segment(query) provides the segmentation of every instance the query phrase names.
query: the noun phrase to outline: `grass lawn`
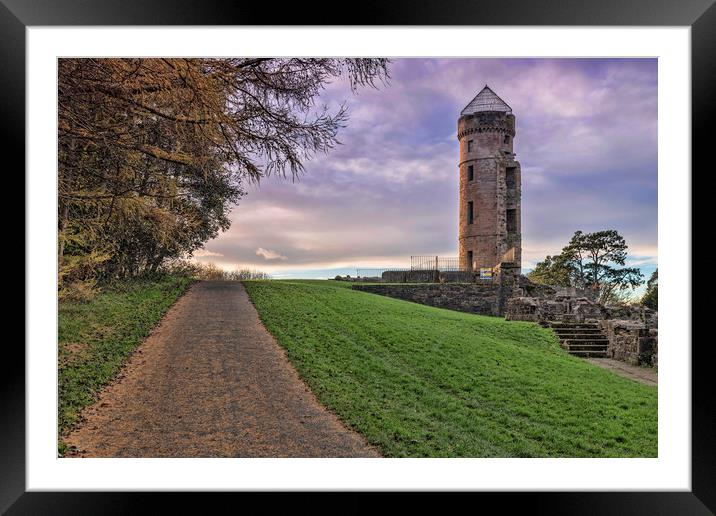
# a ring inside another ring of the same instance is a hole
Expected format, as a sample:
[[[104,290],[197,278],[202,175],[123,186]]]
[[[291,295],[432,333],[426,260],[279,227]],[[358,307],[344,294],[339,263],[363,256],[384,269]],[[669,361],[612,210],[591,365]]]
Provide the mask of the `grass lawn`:
[[[129,355],[142,341],[192,281],[188,277],[168,275],[155,280],[136,280],[116,284],[106,289],[89,302],[60,302],[59,307],[58,329],[59,333],[58,394],[59,398],[58,427],[61,436],[76,422],[79,410],[93,402],[96,394],[114,378]],[[64,445],[60,443],[60,453]]]
[[[265,325],[285,348],[289,358],[321,401],[389,457],[657,457],[657,389],[626,379],[563,352],[551,331],[533,324],[443,310],[353,290],[348,282],[318,281],[245,281],[248,291]]]

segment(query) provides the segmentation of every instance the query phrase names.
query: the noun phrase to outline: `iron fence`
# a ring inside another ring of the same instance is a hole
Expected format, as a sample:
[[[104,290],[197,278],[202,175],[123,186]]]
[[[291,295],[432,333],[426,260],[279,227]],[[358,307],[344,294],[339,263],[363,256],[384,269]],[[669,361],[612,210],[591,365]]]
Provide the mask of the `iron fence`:
[[[459,257],[423,256],[411,256],[411,264],[409,268],[397,267],[369,268],[356,268],[356,276],[360,278],[380,278],[384,272],[389,271],[397,272],[406,271],[432,271],[453,272],[466,271],[460,266]]]
[[[465,270],[460,266],[459,257],[424,256],[411,256],[411,270],[437,270],[445,272],[460,271]]]

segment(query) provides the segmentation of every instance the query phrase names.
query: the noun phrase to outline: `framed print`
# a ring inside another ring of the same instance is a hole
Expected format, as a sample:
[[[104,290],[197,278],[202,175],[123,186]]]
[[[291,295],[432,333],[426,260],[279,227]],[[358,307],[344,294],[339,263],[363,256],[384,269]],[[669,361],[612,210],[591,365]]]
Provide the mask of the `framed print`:
[[[591,513],[708,514],[716,508],[713,405],[707,345],[692,337],[692,170],[704,169],[715,82],[716,9],[710,1],[536,5],[529,2],[371,5],[342,20],[327,3],[281,7],[219,2],[2,2],[3,110],[7,149],[26,148],[26,349],[5,367],[2,509],[12,513],[136,512],[148,495],[137,491],[353,491],[347,509],[361,513],[374,491],[467,491],[502,498],[516,491],[541,513]],[[658,311],[659,267],[663,293]]]

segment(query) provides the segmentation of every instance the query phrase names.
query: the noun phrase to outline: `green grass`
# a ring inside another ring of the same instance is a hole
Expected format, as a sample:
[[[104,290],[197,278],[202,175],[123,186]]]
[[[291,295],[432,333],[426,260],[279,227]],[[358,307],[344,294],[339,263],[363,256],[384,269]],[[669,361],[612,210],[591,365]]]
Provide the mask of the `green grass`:
[[[533,324],[443,310],[349,289],[351,283],[331,281],[246,281],[248,291],[265,325],[285,348],[290,359],[321,401],[389,457],[657,457],[657,389],[628,380],[563,352],[551,331]]]
[[[61,436],[75,424],[80,410],[94,401],[96,394],[114,378],[129,355],[142,341],[176,300],[186,289],[192,280],[183,276],[168,275],[151,280],[136,280],[118,283],[106,289],[89,302],[61,302],[59,306],[58,329],[59,336],[58,391],[59,400],[58,427]],[[60,452],[65,448],[61,441]]]

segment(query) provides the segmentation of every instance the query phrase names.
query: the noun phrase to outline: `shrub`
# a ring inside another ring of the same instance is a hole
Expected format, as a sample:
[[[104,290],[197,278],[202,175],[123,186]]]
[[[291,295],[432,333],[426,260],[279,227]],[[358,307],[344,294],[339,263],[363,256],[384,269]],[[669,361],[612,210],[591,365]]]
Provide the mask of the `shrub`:
[[[221,280],[225,279],[225,272],[219,267],[213,263],[199,265],[196,272],[194,276],[196,279],[203,280]]]
[[[100,290],[97,286],[96,280],[92,279],[86,280],[78,280],[71,282],[65,282],[61,283],[58,292],[58,299],[61,301],[68,301],[87,302],[93,299]]]
[[[175,260],[165,263],[161,270],[168,273],[185,275],[199,280],[212,281],[220,280],[233,281],[271,279],[271,277],[268,273],[258,270],[245,267],[238,267],[229,271],[224,270],[212,262],[206,263],[199,263],[186,260]]]
[[[264,279],[271,279],[271,276],[267,273],[258,270],[246,268],[238,268],[231,271],[226,271],[224,274],[224,279],[235,281],[245,280]]]

